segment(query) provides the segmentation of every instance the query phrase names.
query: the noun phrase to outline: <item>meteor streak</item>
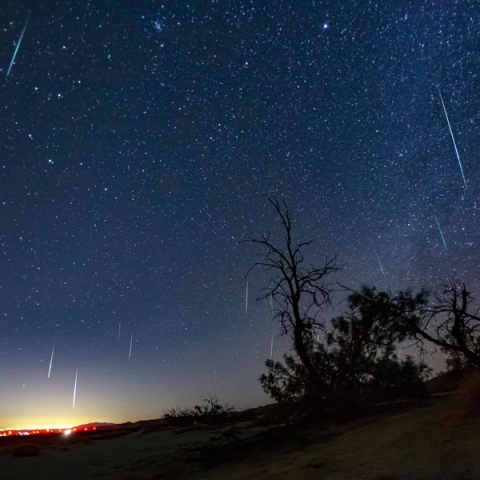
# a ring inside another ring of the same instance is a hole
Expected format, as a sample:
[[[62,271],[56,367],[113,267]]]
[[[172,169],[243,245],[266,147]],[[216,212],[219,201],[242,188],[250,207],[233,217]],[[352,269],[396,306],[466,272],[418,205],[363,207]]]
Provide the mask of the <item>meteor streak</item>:
[[[118,331],[117,342],[120,338],[121,326],[121,324],[118,324]]]
[[[74,387],[73,396],[73,401],[72,408],[75,408],[76,394],[77,385],[78,373],[78,369],[77,367],[76,371]]]
[[[437,217],[436,216],[434,217],[439,231],[441,237],[445,250],[447,250],[447,246],[440,223]]]
[[[48,374],[48,378],[50,378],[51,371],[52,367],[54,352],[54,347],[53,345],[52,351],[51,358],[49,366]]]
[[[129,356],[128,358],[130,362],[132,350],[133,336],[133,332],[131,335],[129,350]]]
[[[375,249],[376,248],[373,248],[375,255],[380,267],[382,273],[385,278],[386,276],[386,274],[384,269],[377,252]]]
[[[449,130],[452,140],[456,154],[461,173],[464,184],[465,188],[466,186],[466,181],[462,165],[456,143],[451,126],[449,119],[444,102],[439,87],[438,90],[444,112],[447,122]]]
[[[30,13],[29,13],[18,41],[12,58],[6,75],[7,79],[15,62],[15,59],[21,43],[26,30],[27,25],[30,17]]]

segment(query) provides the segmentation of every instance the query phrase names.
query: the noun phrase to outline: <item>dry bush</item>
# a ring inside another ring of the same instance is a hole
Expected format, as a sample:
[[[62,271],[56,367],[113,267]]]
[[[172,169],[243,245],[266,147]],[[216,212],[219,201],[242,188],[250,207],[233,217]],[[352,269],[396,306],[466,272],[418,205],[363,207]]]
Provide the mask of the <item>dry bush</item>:
[[[32,444],[24,444],[22,445],[18,445],[13,448],[12,452],[12,456],[18,457],[37,456],[38,456],[40,452],[40,448],[38,445]]]
[[[480,370],[475,370],[465,374],[459,382],[458,395],[458,399],[465,414],[470,415],[474,415],[476,416],[480,414]]]

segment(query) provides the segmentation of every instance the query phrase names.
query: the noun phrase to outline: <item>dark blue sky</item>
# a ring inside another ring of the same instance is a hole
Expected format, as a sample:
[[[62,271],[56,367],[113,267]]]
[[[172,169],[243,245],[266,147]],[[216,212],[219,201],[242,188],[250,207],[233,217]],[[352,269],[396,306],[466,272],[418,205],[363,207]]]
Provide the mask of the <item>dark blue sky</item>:
[[[211,392],[239,408],[268,401],[257,382],[277,328],[271,325],[269,306],[255,303],[254,296],[269,280],[256,269],[249,275],[249,312],[245,314],[245,275],[260,253],[240,241],[276,228],[276,220],[262,194],[286,199],[297,222],[298,239],[313,239],[312,259],[337,253],[341,270],[335,279],[355,288],[364,283],[395,289],[410,286],[431,288],[454,274],[478,292],[480,221],[478,211],[480,169],[477,158],[480,145],[480,12],[476,1],[175,1],[5,1],[0,16],[3,46],[0,52],[1,100],[0,159],[0,426],[134,420],[161,416],[166,407],[194,405]],[[465,187],[438,90],[443,96],[465,175]],[[75,409],[71,405],[76,368],[79,372]],[[24,27],[25,32],[8,76],[10,62]],[[280,356],[282,341],[275,341],[275,355]],[[47,378],[53,346],[51,377]]]

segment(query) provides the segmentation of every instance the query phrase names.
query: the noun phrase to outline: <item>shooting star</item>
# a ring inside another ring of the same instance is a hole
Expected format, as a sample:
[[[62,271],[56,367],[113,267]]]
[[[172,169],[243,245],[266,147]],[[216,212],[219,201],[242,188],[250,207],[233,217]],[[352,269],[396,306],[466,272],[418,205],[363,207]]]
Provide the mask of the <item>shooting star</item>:
[[[51,358],[49,366],[48,374],[48,378],[50,378],[52,366],[54,353],[54,347],[53,345],[52,351]]]
[[[272,360],[273,358],[273,352],[274,340],[274,336],[272,332],[271,344],[270,357]]]
[[[77,367],[76,371],[74,387],[73,396],[73,401],[72,408],[75,408],[76,396],[77,383],[78,377],[78,369]]]
[[[247,274],[246,281],[246,288],[245,305],[245,314],[248,314],[248,276]]]
[[[382,273],[385,278],[386,276],[386,274],[384,269],[377,252],[375,248],[373,247],[374,252],[379,265]]]
[[[27,27],[28,22],[30,17],[30,13],[29,13],[18,41],[12,58],[6,75],[7,79],[15,62],[15,59],[21,43]]]
[[[452,140],[456,154],[461,173],[465,188],[466,186],[466,181],[463,168],[458,150],[449,119],[443,99],[439,88],[438,86],[438,90],[444,112],[447,122],[449,130]]]
[[[447,246],[446,241],[444,237],[444,236],[440,223],[437,217],[436,216],[434,217],[439,231],[441,237],[445,250],[447,250]]]
[[[121,324],[118,324],[118,329],[117,342],[120,338],[121,328]]]
[[[128,359],[130,362],[132,350],[133,336],[133,332],[131,335],[129,350],[129,355]]]

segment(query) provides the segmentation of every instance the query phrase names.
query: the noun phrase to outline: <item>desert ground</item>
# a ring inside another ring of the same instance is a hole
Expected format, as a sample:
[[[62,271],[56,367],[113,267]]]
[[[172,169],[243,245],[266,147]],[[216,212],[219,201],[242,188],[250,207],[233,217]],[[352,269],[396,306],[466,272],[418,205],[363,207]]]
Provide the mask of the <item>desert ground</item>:
[[[147,479],[238,480],[327,479],[331,480],[350,479],[387,480],[438,479],[472,480],[480,478],[480,416],[465,412],[454,392],[426,399],[380,406],[349,419],[312,419],[292,425],[283,423],[266,407],[260,408],[245,416],[233,417],[215,425],[196,424],[184,425],[155,425],[123,430],[78,434],[67,437],[21,437],[0,439],[0,478],[12,480],[80,480],[95,479],[136,480]]]

